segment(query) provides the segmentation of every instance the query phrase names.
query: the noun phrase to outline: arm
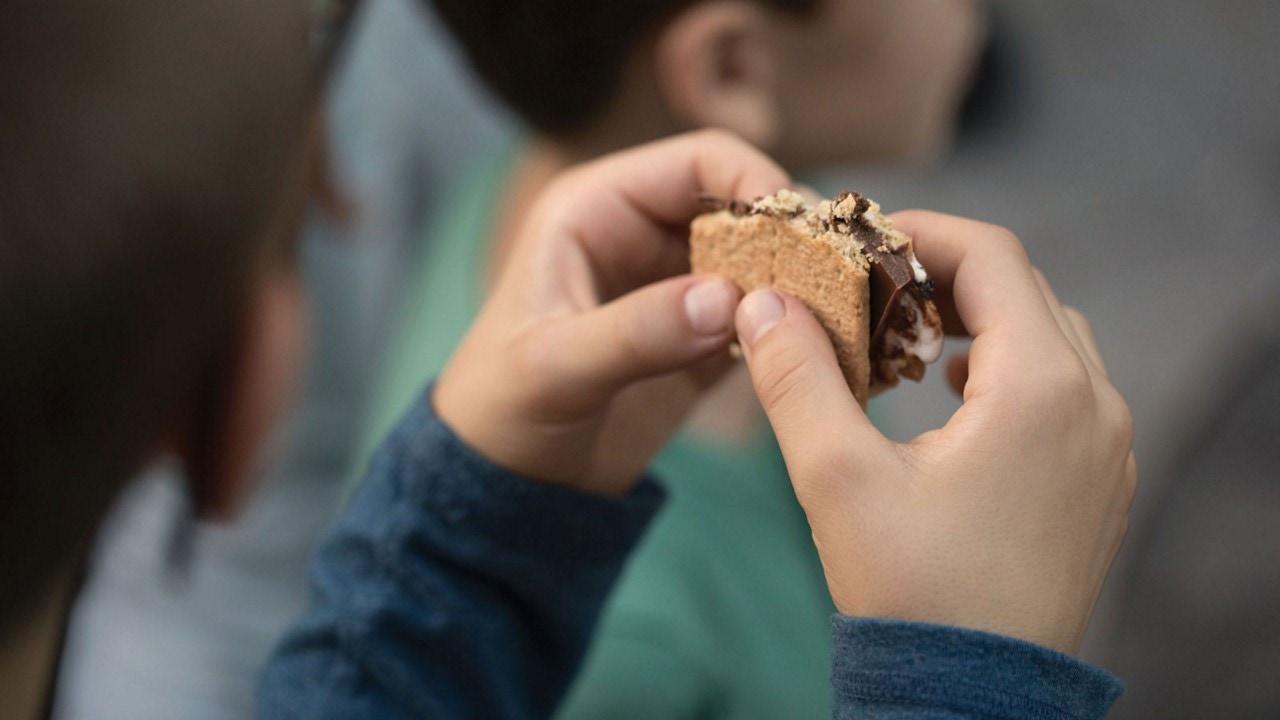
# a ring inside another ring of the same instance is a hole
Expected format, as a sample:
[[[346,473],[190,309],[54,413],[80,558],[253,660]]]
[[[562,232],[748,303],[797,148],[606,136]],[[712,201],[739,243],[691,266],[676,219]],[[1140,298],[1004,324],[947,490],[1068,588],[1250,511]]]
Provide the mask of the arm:
[[[315,595],[310,611],[284,640],[267,668],[260,691],[260,713],[267,718],[431,717],[436,718],[529,718],[549,716],[577,668],[606,593],[618,575],[623,560],[661,500],[657,486],[645,481],[617,500],[527,481],[495,466],[466,446],[433,414],[425,398],[403,420],[379,452],[358,497],[318,553],[312,573]]]
[[[737,290],[724,278],[673,277],[687,269],[687,248],[679,232],[697,212],[699,191],[741,198],[774,192],[788,182],[785,173],[758,152],[721,133],[698,133],[593,162],[551,184],[521,230],[510,260],[481,313],[442,374],[429,403],[421,401],[378,454],[366,484],[317,559],[313,608],[272,659],[261,690],[262,713],[269,717],[357,717],[524,718],[549,716],[579,662],[604,597],[631,546],[658,502],[657,487],[636,480],[703,389],[728,367],[722,352],[732,339]]]

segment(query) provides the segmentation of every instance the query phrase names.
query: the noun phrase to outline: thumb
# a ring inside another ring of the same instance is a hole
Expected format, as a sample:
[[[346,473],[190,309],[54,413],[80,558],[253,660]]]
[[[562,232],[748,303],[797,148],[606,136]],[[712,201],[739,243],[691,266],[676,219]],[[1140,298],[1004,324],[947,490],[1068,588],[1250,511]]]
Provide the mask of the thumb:
[[[741,294],[733,283],[720,276],[682,276],[643,287],[589,312],[569,316],[552,325],[542,341],[558,349],[549,371],[554,374],[553,385],[562,388],[575,388],[585,402],[607,396],[635,381],[683,369],[727,346],[733,336],[733,313]]]
[[[777,437],[798,491],[804,479],[800,469],[824,462],[845,445],[870,451],[886,441],[865,415],[847,385],[837,362],[831,341],[819,323],[802,303],[789,295],[764,288],[748,294],[739,306],[736,319],[738,331],[756,391]],[[863,455],[858,453],[841,453],[841,457]]]

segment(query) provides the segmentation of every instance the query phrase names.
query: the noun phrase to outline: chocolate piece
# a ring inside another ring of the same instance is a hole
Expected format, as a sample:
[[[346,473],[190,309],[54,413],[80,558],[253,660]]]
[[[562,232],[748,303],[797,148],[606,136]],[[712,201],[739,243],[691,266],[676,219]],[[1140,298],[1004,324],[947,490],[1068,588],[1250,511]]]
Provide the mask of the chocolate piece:
[[[901,294],[913,290],[915,286],[914,273],[908,260],[900,255],[884,251],[879,247],[873,230],[867,228],[865,232],[872,235],[869,239],[863,235],[863,230],[858,232],[859,239],[863,241],[865,250],[870,257],[872,272],[870,285],[871,291],[871,308],[873,321],[872,340],[873,351],[893,321],[894,311],[899,307]]]
[[[871,344],[873,356],[879,353],[878,349],[900,303],[900,295],[915,286],[915,274],[909,260],[889,246],[879,230],[867,219],[866,214],[871,208],[871,201],[860,193],[844,191],[832,201],[829,222],[832,229],[852,236],[859,244],[871,262],[870,286],[872,327]]]

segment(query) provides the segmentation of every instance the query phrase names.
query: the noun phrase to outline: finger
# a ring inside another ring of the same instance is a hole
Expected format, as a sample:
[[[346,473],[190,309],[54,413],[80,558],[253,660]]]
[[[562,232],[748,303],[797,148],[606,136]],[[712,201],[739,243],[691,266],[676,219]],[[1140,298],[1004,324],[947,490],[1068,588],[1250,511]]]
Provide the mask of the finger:
[[[834,434],[844,442],[867,449],[867,457],[876,444],[888,442],[870,422],[850,391],[839,367],[829,337],[804,305],[789,295],[766,289],[755,291],[746,296],[737,311],[737,327],[756,392],[769,419],[794,477],[800,475],[792,464],[822,457]]]
[[[697,197],[704,193],[732,199],[753,199],[789,186],[789,175],[765,155],[738,138],[721,131],[703,131],[643,146],[595,161],[563,176],[535,210],[543,234],[568,234],[587,252],[609,298],[670,275],[679,262],[687,264],[687,224],[702,210]]]
[[[724,348],[733,338],[733,313],[741,294],[733,283],[719,276],[683,276],[642,288],[591,311],[567,315],[540,330],[535,341],[551,355],[542,365],[552,386],[566,393],[580,395],[585,399],[608,397],[631,382],[684,369]]]
[[[601,440],[592,456],[590,475],[628,488],[651,462],[654,456],[679,428],[709,387],[736,365],[727,353],[716,353],[686,370],[632,383],[614,396],[599,432]]]
[[[581,172],[602,192],[622,196],[649,221],[682,227],[703,209],[698,195],[707,193],[726,198],[748,200],[773,193],[791,184],[788,174],[765,154],[734,135],[720,130],[708,130],[689,134],[639,147],[601,160],[584,167]]]
[[[895,225],[914,238],[915,251],[935,282],[936,300],[951,333],[964,332],[975,337],[969,358],[970,378],[980,376],[997,383],[1003,376],[1032,377],[1057,358],[1055,354],[1072,350],[1054,316],[1019,239],[1007,230],[977,221],[922,211],[912,211],[893,215]]]
[[[1091,370],[1105,378],[1106,374],[1105,369],[1097,352],[1096,344],[1093,343],[1091,331],[1089,335],[1090,340],[1086,342],[1079,330],[1078,323],[1071,318],[1072,312],[1083,321],[1083,317],[1078,311],[1070,310],[1061,303],[1047,279],[1038,268],[1034,268],[1035,276],[1050,309],[1064,334],[1081,357],[1087,363]]]
[[[947,380],[948,384],[955,393],[963,398],[965,386],[968,380],[969,372],[969,355],[966,351],[953,355],[948,361],[946,371]]]
[[[1108,377],[1107,369],[1101,355],[1091,324],[1085,315],[1075,308],[1070,306],[1063,306],[1064,311],[1077,336],[1094,364],[1104,377]]]
[[[936,288],[941,289],[940,308],[954,309],[964,327],[946,329],[974,336],[1010,321],[1035,330],[1046,331],[1043,322],[1051,317],[1030,262],[1020,241],[1008,230],[988,223],[926,211],[907,211],[892,215],[893,224],[912,238],[916,254],[931,276]]]

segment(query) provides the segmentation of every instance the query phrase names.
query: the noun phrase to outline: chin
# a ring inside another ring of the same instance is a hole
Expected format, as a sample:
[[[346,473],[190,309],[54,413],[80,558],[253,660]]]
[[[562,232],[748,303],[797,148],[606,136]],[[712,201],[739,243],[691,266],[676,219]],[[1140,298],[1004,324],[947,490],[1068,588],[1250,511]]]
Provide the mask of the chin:
[[[834,166],[887,165],[899,165],[931,167],[948,157],[955,135],[951,118],[941,118],[934,123],[923,123],[907,128],[899,128],[870,140],[867,133],[845,134],[829,143],[816,143],[802,147],[788,147],[784,144],[770,150],[777,160],[793,172]]]

